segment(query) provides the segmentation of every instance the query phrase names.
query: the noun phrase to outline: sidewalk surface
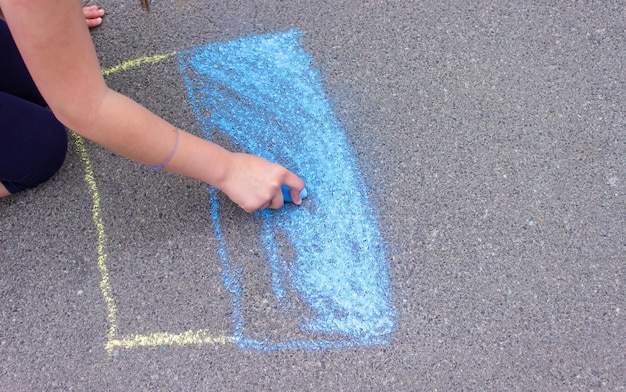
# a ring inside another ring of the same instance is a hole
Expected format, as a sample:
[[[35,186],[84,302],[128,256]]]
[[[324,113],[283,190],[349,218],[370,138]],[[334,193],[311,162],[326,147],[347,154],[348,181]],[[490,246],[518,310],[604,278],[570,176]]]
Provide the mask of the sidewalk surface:
[[[417,1],[155,1],[147,16],[134,1],[101,0],[107,12],[103,25],[92,32],[109,87],[133,98],[177,126],[232,149],[264,155],[292,168],[307,181],[308,198],[301,208],[289,205],[280,211],[247,215],[220,193],[196,181],[129,161],[73,135],[64,167],[47,185],[0,201],[0,391],[450,391],[454,390],[529,391],[624,391],[626,385],[626,5],[620,1],[585,2]]]

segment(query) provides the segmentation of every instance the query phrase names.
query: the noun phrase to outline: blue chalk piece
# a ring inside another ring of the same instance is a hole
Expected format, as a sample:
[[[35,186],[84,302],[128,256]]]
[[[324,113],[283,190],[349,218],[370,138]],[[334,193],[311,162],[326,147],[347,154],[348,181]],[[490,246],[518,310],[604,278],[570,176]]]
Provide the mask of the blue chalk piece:
[[[293,202],[290,195],[290,189],[288,186],[284,185],[281,187],[282,195],[283,193],[284,202],[288,202],[291,203]],[[301,199],[303,199],[303,200],[307,197],[308,193],[304,187],[300,193]]]

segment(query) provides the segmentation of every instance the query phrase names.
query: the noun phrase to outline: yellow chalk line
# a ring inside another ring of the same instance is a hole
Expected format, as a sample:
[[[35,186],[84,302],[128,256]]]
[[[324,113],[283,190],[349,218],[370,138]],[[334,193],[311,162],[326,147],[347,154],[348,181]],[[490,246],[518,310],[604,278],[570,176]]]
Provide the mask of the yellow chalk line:
[[[106,260],[108,256],[106,250],[107,238],[105,232],[104,224],[101,216],[100,197],[94,175],[93,168],[89,155],[85,146],[84,139],[80,136],[73,132],[70,132],[81,159],[85,167],[85,174],[84,179],[88,187],[93,202],[92,211],[92,218],[97,231],[97,246],[98,260],[97,264],[101,275],[100,287],[107,307],[107,318],[109,325],[108,340],[115,338],[117,325],[116,319],[117,309],[112,293]]]
[[[115,299],[113,295],[108,268],[106,263],[108,256],[106,252],[107,239],[101,213],[100,197],[94,174],[93,166],[83,138],[70,130],[71,135],[78,153],[85,167],[85,174],[84,179],[87,185],[93,202],[92,211],[92,219],[97,230],[98,241],[97,246],[98,260],[97,264],[101,275],[100,288],[107,307],[107,318],[109,326],[105,348],[110,356],[116,347],[128,349],[139,347],[149,347],[169,345],[218,344],[234,343],[236,338],[228,336],[213,336],[208,330],[190,331],[177,334],[173,333],[162,332],[145,335],[132,335],[128,337],[116,337],[117,331],[117,308]],[[146,64],[155,64],[178,53],[174,52],[168,54],[147,56],[125,62],[101,71],[104,76],[121,71],[125,71]]]
[[[177,54],[177,52],[173,52],[165,54],[149,56],[145,56],[135,59],[127,61],[107,69],[102,70],[103,77],[116,72],[123,71],[138,67],[145,64],[155,64],[163,60],[173,56]]]
[[[154,333],[147,335],[134,335],[127,337],[109,340],[106,346],[106,350],[110,352],[116,347],[128,349],[139,347],[154,347],[172,345],[176,345],[180,346],[189,345],[214,344],[214,345],[231,343],[235,342],[235,337],[217,336],[211,335],[210,331],[206,330],[200,330],[198,331],[187,331],[179,334],[167,333]]]

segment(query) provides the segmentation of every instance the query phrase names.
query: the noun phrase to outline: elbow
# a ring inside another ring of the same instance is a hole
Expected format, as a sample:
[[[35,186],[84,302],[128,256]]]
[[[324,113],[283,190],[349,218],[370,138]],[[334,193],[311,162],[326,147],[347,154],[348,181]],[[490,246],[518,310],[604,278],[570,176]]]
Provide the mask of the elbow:
[[[106,95],[106,91],[96,94],[88,94],[84,96],[64,100],[57,102],[53,101],[48,103],[50,109],[57,119],[60,122],[67,128],[86,138],[91,139],[92,133],[97,131],[102,106]]]

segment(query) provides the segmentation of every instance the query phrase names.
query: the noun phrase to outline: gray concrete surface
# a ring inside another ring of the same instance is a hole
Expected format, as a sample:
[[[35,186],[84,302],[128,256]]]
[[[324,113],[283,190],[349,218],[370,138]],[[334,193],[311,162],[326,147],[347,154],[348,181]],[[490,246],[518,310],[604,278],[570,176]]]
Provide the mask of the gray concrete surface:
[[[512,390],[517,391],[618,391],[626,389],[626,6],[623,1],[550,2],[440,1],[154,1],[152,12],[146,17],[132,0],[102,2],[108,13],[104,25],[92,32],[104,69],[131,59],[245,36],[297,28],[307,33],[301,43],[322,75],[324,88],[358,158],[389,250],[388,261],[397,324],[388,345],[315,351],[297,350],[262,352],[241,349],[232,344],[163,345],[105,350],[109,328],[99,269],[98,230],[92,219],[92,197],[84,179],[85,167],[73,143],[62,172],[40,188],[0,201],[0,391],[233,391],[237,390],[388,391]],[[206,187],[196,181],[153,171],[87,143],[107,234],[106,263],[118,309],[118,335],[205,329],[226,336],[232,328],[209,216]],[[175,60],[164,61],[107,76],[110,87],[127,94],[182,128],[199,133]],[[245,238],[254,234],[249,216],[224,202],[228,217],[224,229]],[[253,263],[255,248],[239,249]]]

